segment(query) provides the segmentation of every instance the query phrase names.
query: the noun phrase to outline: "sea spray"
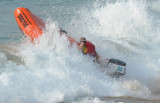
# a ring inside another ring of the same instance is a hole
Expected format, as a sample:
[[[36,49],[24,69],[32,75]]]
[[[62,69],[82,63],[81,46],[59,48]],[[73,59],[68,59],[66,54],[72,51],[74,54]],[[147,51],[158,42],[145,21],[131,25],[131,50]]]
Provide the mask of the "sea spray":
[[[123,78],[116,80],[103,73],[99,65],[92,62],[93,58],[88,56],[84,56],[77,48],[74,44],[71,48],[67,39],[65,36],[59,36],[57,21],[55,24],[55,18],[48,24],[46,33],[36,42],[33,44],[25,38],[22,40],[21,44],[17,45],[18,52],[18,56],[20,56],[25,63],[21,65],[18,65],[12,61],[8,60],[5,54],[0,54],[4,63],[0,62],[2,72],[0,78],[0,103],[12,102],[17,103],[21,102],[26,103],[30,102],[31,103],[47,103],[65,101],[81,100],[82,102],[89,101],[88,98],[96,98],[90,100],[92,101],[99,102],[101,97],[123,97],[128,96],[137,98],[154,99],[159,97],[159,86],[153,84],[159,84],[159,48],[158,29],[153,26],[151,16],[148,10],[148,2],[138,0],[134,1],[129,0],[127,1],[121,1],[109,2],[100,7],[94,7],[93,2],[88,6],[80,5],[79,11],[76,15],[66,16],[67,17],[74,17],[64,20],[72,20],[68,22],[64,22],[63,26],[71,37],[75,37],[76,40],[79,40],[81,36],[85,36],[87,39],[95,44],[97,52],[102,56],[107,58],[111,58],[113,57],[125,61],[127,64],[127,73]],[[64,4],[51,3],[57,7]],[[58,12],[59,16],[63,18],[62,15],[65,12]],[[131,12],[135,10],[139,10],[133,15]],[[45,10],[50,15],[52,12]],[[105,19],[105,16],[110,17],[110,19]],[[32,11],[34,8],[28,8]],[[88,8],[93,5],[93,8]],[[110,25],[106,22],[111,22]],[[101,1],[96,1],[97,2],[101,3]],[[124,17],[127,21],[123,20]],[[108,12],[111,15],[107,15]],[[119,11],[122,15],[120,16]],[[44,5],[48,3],[47,1]],[[151,33],[154,32],[154,35]]]

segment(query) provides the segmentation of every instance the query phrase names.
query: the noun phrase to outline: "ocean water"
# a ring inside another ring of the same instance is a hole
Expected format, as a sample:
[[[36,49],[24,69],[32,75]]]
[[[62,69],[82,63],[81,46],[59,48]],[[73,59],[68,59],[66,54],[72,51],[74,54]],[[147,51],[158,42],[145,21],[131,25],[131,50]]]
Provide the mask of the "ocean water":
[[[136,102],[147,103],[160,103],[160,56],[159,52],[160,38],[160,0],[33,0],[0,0],[0,81],[0,103],[55,103],[59,102],[70,103],[132,103]],[[87,38],[87,39],[95,44],[96,50],[99,54],[101,56],[105,58],[115,58],[127,62],[127,69],[126,74],[123,78],[116,79],[109,76],[104,73],[99,65],[92,62],[93,58],[88,56],[84,56],[81,52],[78,51],[76,45],[70,47],[66,37],[65,36],[59,37],[58,27],[60,27],[68,32],[68,34],[78,41],[82,36]],[[23,35],[19,29],[14,17],[14,10],[18,7],[23,7],[27,8],[46,22],[46,31],[37,42],[33,44],[26,38]]]

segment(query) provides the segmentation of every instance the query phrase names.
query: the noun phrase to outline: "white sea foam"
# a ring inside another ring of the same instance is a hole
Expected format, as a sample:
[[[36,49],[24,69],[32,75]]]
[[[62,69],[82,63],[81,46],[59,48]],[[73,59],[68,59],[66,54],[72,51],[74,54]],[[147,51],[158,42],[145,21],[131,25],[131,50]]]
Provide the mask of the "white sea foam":
[[[159,8],[160,2],[160,0],[155,0],[151,2],[151,8],[156,11],[160,11],[160,6]]]
[[[0,102],[3,103],[10,102],[19,103],[50,103],[58,101],[70,101],[85,97],[97,97],[96,98],[90,101],[95,103],[101,102],[98,97],[107,96],[130,96],[144,98],[154,98],[156,97],[154,93],[158,91],[160,87],[158,85],[154,85],[155,83],[159,84],[160,65],[159,53],[156,47],[158,47],[158,39],[154,36],[158,34],[156,30],[152,35],[152,20],[147,11],[147,2],[135,0],[137,1],[127,0],[129,1],[120,1],[113,3],[106,3],[105,5],[96,7],[91,11],[84,8],[73,19],[67,28],[71,36],[75,37],[77,41],[82,36],[84,36],[96,45],[96,49],[101,56],[109,58],[113,57],[119,59],[124,60],[127,64],[127,73],[124,78],[117,80],[108,76],[102,72],[100,66],[92,62],[93,58],[88,56],[85,56],[78,50],[76,44],[70,47],[67,38],[64,36],[59,37],[58,29],[58,25],[53,21],[47,24],[47,30],[38,41],[33,44],[26,39],[19,45],[17,47],[19,51],[18,54],[23,60],[25,64],[23,65],[16,65],[14,62],[7,60],[6,56],[2,53],[0,55],[0,66],[1,71],[0,80]],[[85,99],[81,102],[91,102]],[[128,53],[124,52],[127,48]],[[159,95],[156,94],[158,99]],[[71,31],[75,31],[72,34]]]

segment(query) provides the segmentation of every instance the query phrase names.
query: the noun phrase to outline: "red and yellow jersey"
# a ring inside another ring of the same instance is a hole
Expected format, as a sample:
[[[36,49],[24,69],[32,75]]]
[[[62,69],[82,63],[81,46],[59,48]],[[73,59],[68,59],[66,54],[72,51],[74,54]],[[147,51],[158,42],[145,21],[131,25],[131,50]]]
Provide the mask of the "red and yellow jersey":
[[[91,42],[87,41],[86,42],[86,43],[84,47],[82,49],[83,53],[86,54],[95,55],[95,47]]]

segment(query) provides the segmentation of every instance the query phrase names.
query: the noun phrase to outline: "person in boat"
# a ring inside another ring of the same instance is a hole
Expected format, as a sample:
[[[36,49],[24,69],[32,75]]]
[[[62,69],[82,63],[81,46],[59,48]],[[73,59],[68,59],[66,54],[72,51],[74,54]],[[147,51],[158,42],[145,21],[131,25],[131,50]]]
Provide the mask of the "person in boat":
[[[79,50],[82,50],[83,54],[88,54],[96,58],[95,59],[94,61],[97,62],[100,60],[100,56],[98,54],[95,50],[95,46],[90,42],[85,40],[87,39],[83,37],[80,39],[80,43],[78,44],[77,45]],[[64,29],[63,31],[60,27],[59,31],[60,35],[64,34],[68,34],[67,33]],[[70,38],[69,35],[68,38]],[[72,43],[72,42],[71,41],[71,43]]]
[[[89,41],[85,40],[87,39],[83,37],[80,39],[80,42],[78,46],[78,48],[80,51],[81,49],[84,54],[88,54],[94,57],[95,57],[95,62],[100,60],[100,57],[96,51],[95,48],[94,44],[93,44]]]

